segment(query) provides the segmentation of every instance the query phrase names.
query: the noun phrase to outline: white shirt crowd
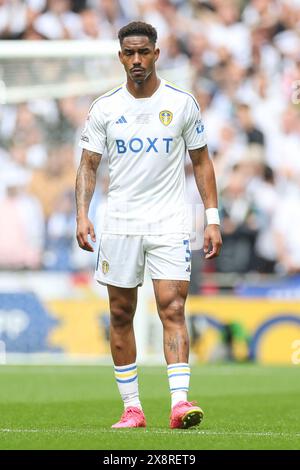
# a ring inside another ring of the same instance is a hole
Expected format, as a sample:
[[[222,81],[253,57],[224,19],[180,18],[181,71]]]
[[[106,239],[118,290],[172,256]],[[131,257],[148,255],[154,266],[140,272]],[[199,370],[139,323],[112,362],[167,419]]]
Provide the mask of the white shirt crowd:
[[[170,69],[189,62],[193,71],[193,86],[191,90],[200,104],[211,156],[214,162],[217,177],[224,243],[223,254],[216,263],[215,269],[222,272],[275,271],[292,274],[300,271],[300,21],[300,0],[213,0],[209,1],[193,0],[73,0],[0,0],[0,48],[2,39],[88,39],[115,39],[119,28],[136,18],[150,23],[157,28],[162,62]],[[2,169],[0,179],[0,236],[8,225],[20,236],[4,237],[0,244],[0,268],[58,269],[75,270],[85,266],[75,247],[73,215],[72,179],[51,193],[51,185],[46,197],[43,183],[45,175],[53,174],[53,181],[67,181],[67,174],[73,174],[78,163],[77,141],[90,104],[96,96],[26,103],[0,108],[0,161]],[[188,158],[186,168],[189,201],[199,201]],[[101,176],[94,203],[105,197],[108,176]]]

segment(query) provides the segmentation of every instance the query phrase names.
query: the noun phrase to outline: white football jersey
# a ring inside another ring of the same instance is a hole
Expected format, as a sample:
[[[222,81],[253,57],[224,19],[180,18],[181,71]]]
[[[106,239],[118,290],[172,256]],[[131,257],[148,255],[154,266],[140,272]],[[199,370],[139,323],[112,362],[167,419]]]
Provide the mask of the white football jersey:
[[[110,181],[104,225],[101,230],[104,233],[127,234],[145,234],[189,233],[189,223],[185,198],[185,181],[184,162],[187,149],[197,149],[207,144],[199,105],[192,95],[161,79],[159,87],[151,97],[138,99],[129,93],[125,83],[95,100],[91,107],[79,145],[83,148],[101,154],[107,148]]]

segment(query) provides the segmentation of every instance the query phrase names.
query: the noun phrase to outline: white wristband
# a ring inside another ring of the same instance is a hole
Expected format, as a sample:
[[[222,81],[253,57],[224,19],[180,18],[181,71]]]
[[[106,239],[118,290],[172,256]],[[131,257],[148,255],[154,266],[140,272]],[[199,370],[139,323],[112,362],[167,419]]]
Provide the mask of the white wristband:
[[[217,208],[208,208],[210,209],[206,209],[207,226],[208,225],[213,224],[220,225],[220,220],[218,210]]]

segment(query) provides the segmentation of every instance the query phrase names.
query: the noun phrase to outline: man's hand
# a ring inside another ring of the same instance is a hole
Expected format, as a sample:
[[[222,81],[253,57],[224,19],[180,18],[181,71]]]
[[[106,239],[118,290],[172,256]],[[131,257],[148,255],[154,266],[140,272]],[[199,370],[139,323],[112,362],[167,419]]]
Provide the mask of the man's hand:
[[[88,235],[90,235],[92,241],[96,243],[96,238],[93,224],[92,223],[87,217],[82,217],[77,219],[77,231],[76,235],[79,246],[84,250],[88,251],[93,252],[94,250],[92,246],[88,241]]]
[[[220,231],[220,227],[221,226],[212,224],[206,226],[204,234],[204,243],[203,247],[205,255],[205,259],[210,259],[218,256],[220,252],[222,245],[222,239]],[[211,250],[209,251],[210,246]]]

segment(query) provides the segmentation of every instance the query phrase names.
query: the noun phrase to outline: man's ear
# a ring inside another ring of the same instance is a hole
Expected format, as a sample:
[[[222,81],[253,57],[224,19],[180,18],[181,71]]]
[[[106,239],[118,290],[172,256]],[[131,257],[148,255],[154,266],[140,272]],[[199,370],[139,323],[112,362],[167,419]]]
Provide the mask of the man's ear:
[[[123,60],[122,51],[119,51],[118,54],[119,59],[122,64],[123,64]]]
[[[161,49],[157,48],[155,50],[155,63],[158,59],[160,54],[160,50]]]

